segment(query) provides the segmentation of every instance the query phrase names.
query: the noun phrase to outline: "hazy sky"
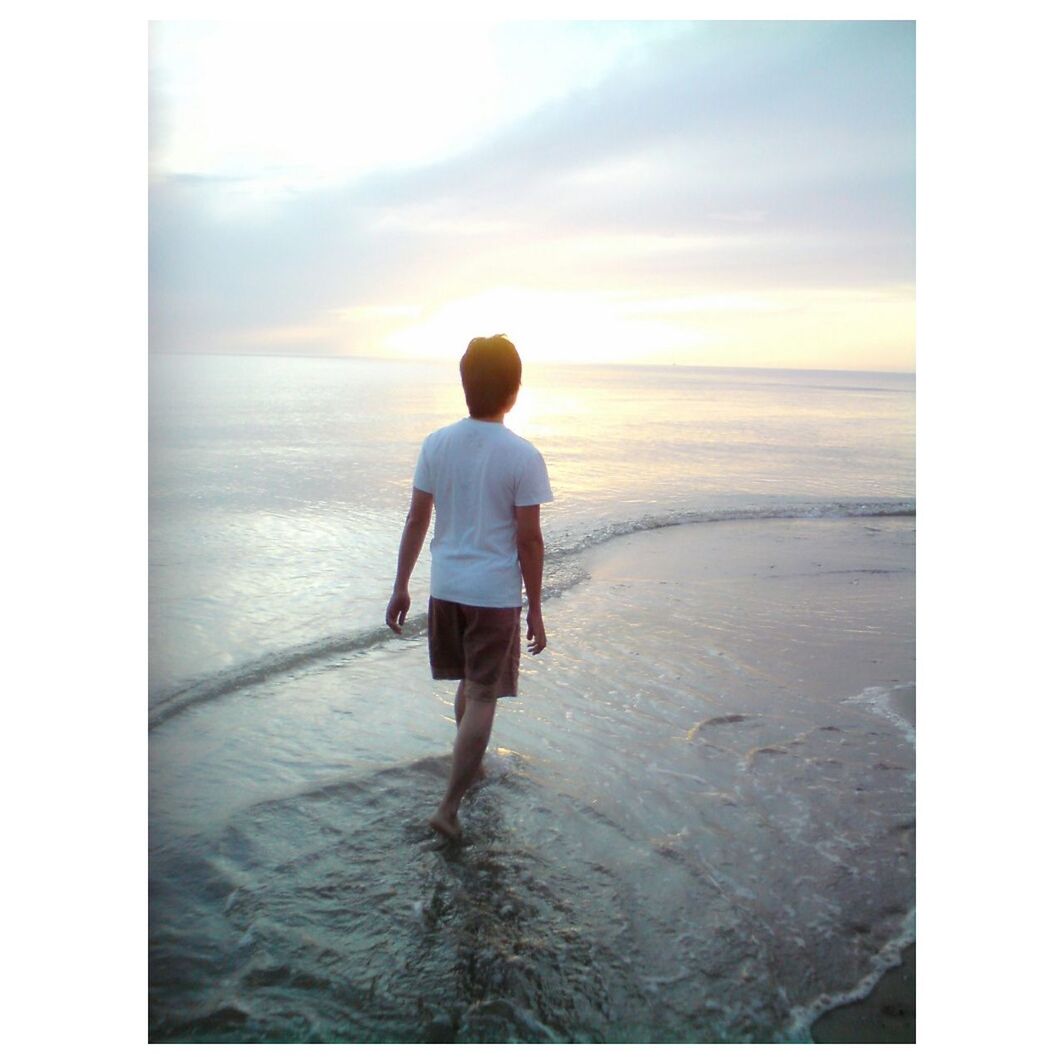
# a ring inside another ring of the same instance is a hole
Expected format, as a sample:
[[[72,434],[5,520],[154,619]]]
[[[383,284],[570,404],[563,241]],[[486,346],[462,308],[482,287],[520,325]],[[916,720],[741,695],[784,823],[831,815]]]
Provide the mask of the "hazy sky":
[[[152,352],[282,352],[455,358],[472,336],[505,330],[528,358],[911,370],[914,338],[915,32],[912,22],[757,22],[289,24],[154,22],[151,39],[150,323]]]

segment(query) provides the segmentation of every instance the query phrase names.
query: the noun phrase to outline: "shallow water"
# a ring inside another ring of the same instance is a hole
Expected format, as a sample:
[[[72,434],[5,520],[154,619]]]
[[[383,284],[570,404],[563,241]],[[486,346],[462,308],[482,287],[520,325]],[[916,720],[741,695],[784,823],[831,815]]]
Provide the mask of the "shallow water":
[[[912,936],[913,872],[913,384],[911,375],[531,366],[510,424],[545,453],[558,502],[545,508],[548,652],[522,663],[521,696],[499,707],[487,780],[466,802],[464,845],[443,846],[424,824],[442,789],[453,731],[452,686],[428,680],[423,632],[427,550],[411,584],[416,608],[401,640],[382,625],[417,448],[425,433],[464,414],[455,367],[322,359],[182,358],[152,361],[150,539],[150,1036],[156,1041],[716,1041],[807,1040],[809,1022],[827,1006],[867,987]]]
[[[154,1040],[563,1041],[802,1041],[817,1013],[882,968],[912,933],[914,732],[901,707],[912,688],[913,520],[890,517],[730,522],[638,533],[575,555],[587,577],[548,602],[549,653],[524,663],[521,697],[500,704],[487,780],[467,801],[463,846],[442,845],[424,825],[445,781],[452,686],[428,681],[423,638],[414,635],[319,658],[177,712],[152,731],[150,1029]]]
[[[149,602],[150,704],[160,709],[194,685],[226,686],[234,673],[263,666],[269,659],[340,647],[379,635],[418,448],[426,433],[465,414],[456,366],[343,359],[220,357],[161,357],[151,361]],[[680,368],[528,366],[521,396],[507,423],[537,444],[547,461],[557,501],[543,511],[555,587],[573,579],[561,565],[562,554],[633,528],[729,513],[853,512],[863,502],[870,512],[912,512],[914,489],[914,378],[903,374],[745,371]],[[411,581],[415,600],[427,590],[428,550]]]

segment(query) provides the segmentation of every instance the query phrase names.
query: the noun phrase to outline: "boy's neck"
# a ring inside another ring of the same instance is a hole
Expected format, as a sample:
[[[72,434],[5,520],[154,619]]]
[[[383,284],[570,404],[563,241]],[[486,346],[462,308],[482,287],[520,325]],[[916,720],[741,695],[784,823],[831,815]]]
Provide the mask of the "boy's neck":
[[[470,417],[471,420],[483,422],[503,423],[505,415],[505,413],[499,413],[498,415],[487,417]]]

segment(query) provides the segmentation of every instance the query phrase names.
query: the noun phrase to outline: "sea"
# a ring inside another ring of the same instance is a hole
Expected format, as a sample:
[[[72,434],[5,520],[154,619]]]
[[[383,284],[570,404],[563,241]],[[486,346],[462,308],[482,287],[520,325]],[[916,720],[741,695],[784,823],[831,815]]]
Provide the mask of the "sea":
[[[414,606],[401,638],[383,625],[418,448],[429,431],[466,416],[456,363],[346,358],[158,355],[149,367],[149,1039],[157,1042],[804,1042],[824,1010],[865,995],[915,938],[915,377],[904,373],[527,364],[519,400],[506,423],[545,455],[556,501],[544,507],[546,652],[523,660],[520,697],[500,702],[483,782],[465,799],[462,843],[443,843],[426,825],[445,784],[453,735],[453,685],[430,680],[424,634],[429,572],[428,543],[410,584]]]

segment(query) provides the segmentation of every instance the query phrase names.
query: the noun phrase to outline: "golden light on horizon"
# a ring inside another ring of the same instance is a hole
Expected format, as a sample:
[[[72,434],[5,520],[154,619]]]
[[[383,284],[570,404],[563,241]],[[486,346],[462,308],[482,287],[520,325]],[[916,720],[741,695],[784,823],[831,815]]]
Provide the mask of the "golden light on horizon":
[[[530,362],[667,364],[844,368],[852,364],[854,350],[866,351],[871,369],[910,370],[915,323],[913,290],[904,287],[880,290],[769,290],[709,293],[679,296],[600,292],[552,292],[502,287],[443,302],[418,313],[405,307],[402,314],[378,315],[381,352],[415,358],[454,358],[474,336],[506,333]]]
[[[699,342],[697,333],[654,318],[629,318],[618,304],[596,293],[548,292],[511,288],[497,288],[441,304],[416,322],[389,334],[386,343],[394,352],[410,357],[436,357],[442,352],[461,351],[473,336],[506,333],[518,346],[523,355],[536,361],[593,362],[634,362],[658,352]]]

